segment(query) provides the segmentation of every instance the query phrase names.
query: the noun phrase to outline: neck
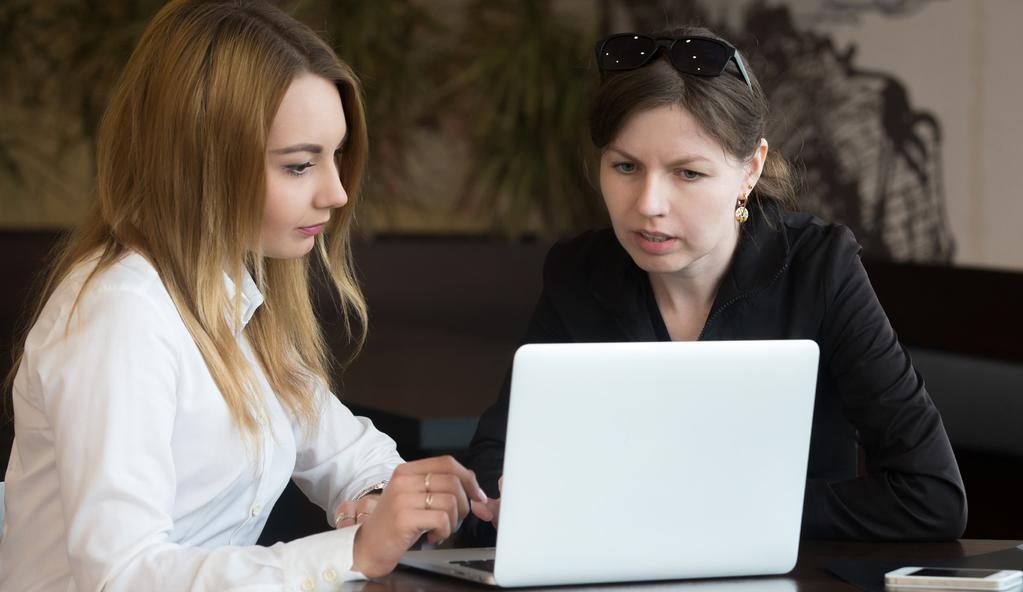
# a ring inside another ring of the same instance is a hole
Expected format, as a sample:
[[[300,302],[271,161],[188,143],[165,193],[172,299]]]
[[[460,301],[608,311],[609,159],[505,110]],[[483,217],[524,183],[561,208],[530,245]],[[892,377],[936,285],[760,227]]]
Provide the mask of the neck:
[[[715,257],[713,252],[692,263],[684,269],[674,273],[648,273],[656,301],[662,310],[675,311],[709,310],[713,303],[721,283],[730,265],[739,237],[731,248]]]
[[[698,309],[707,310],[713,305],[723,274],[723,269],[721,273],[712,275],[682,276],[675,274],[663,274],[653,273],[649,274],[651,286],[656,300],[660,308],[667,311],[678,311]]]

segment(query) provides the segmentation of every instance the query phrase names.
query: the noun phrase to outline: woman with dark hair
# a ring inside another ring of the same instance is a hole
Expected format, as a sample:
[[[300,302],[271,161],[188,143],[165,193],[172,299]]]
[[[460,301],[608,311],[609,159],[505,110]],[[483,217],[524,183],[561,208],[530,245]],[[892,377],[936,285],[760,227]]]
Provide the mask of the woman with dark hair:
[[[611,36],[597,45],[597,63],[602,75],[590,116],[591,137],[599,153],[599,185],[613,228],[588,232],[552,247],[544,266],[542,292],[526,334],[525,342],[590,342],[781,339],[812,339],[821,347],[802,526],[804,537],[889,540],[939,540],[960,537],[966,521],[966,496],[958,468],[939,415],[876,298],[859,258],[860,248],[849,229],[791,210],[794,187],[784,160],[770,150],[766,137],[767,103],[756,78],[734,47],[704,28],[683,28],[655,37],[629,33]],[[476,471],[485,490],[498,495],[508,408],[508,383],[498,401],[481,418],[466,464]],[[486,525],[474,525],[478,535],[486,535]],[[857,463],[861,447],[865,463]],[[490,505],[496,516],[499,501]]]

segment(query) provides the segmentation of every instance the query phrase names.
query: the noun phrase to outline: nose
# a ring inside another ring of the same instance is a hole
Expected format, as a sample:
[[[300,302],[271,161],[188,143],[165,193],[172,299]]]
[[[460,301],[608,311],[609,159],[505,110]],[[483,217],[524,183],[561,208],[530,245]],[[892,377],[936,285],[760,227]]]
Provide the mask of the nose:
[[[323,209],[328,209],[339,208],[345,205],[348,201],[348,196],[345,190],[338,171],[336,167],[328,167],[328,170],[324,176],[316,195],[316,207]]]
[[[651,218],[662,217],[668,214],[669,206],[669,201],[667,198],[667,188],[659,175],[646,175],[635,204],[636,210],[645,217]]]

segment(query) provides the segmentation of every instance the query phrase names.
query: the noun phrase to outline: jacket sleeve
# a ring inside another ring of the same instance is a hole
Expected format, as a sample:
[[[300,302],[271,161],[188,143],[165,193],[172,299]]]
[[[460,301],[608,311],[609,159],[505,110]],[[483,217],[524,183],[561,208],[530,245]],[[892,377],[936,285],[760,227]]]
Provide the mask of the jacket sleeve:
[[[941,540],[958,538],[965,529],[967,506],[965,491],[953,452],[938,412],[888,320],[872,288],[859,257],[859,248],[849,229],[841,228],[839,237],[831,243],[826,263],[824,294],[827,302],[822,328],[821,349],[821,370],[836,387],[846,417],[857,431],[866,456],[866,474],[846,481],[808,480],[804,505],[803,536],[809,538],[844,538],[886,540]]]
[[[509,367],[497,400],[481,416],[469,448],[461,460],[466,467],[474,471],[481,486],[489,497],[499,497],[498,479],[502,476],[510,391],[511,371]],[[569,341],[568,336],[551,296],[552,277],[556,277],[555,249],[552,249],[545,262],[544,271],[544,286],[537,304],[534,309],[523,343],[553,343]],[[480,546],[492,545],[496,534],[490,523],[481,523],[471,514],[462,527],[462,543]]]

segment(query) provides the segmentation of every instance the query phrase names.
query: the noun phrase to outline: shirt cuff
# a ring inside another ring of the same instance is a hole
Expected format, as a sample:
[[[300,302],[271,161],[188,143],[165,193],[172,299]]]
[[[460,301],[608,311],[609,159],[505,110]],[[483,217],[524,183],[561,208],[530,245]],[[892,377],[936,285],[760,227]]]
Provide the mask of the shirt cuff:
[[[356,525],[301,538],[283,545],[286,587],[295,591],[310,592],[316,590],[335,590],[339,582],[368,579],[364,574],[352,570],[355,535],[361,525]]]
[[[381,493],[385,487],[389,484],[389,480],[385,479],[386,480],[379,481],[365,488],[355,495],[352,501],[358,501],[368,495]]]
[[[387,472],[381,472],[351,484],[343,490],[338,492],[328,508],[325,508],[326,519],[329,526],[333,528],[334,524],[333,520],[337,508],[342,502],[352,500],[360,493],[373,486],[381,482],[388,481],[393,475],[393,467],[390,467]]]

